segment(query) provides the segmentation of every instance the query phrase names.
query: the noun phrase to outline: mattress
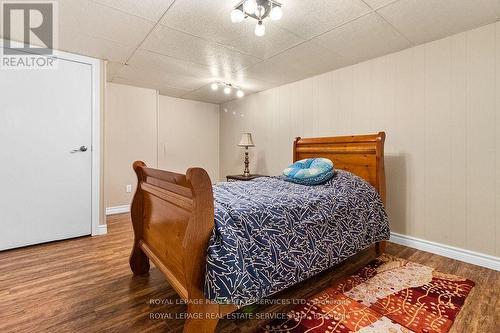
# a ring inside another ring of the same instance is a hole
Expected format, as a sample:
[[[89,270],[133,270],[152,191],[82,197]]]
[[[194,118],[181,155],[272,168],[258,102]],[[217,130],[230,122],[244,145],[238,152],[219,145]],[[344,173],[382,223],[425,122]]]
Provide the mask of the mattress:
[[[267,177],[245,182],[220,183],[214,186],[215,210],[215,226],[209,243],[204,290],[206,298],[214,302],[246,305],[285,289],[339,263],[349,257],[377,242],[389,239],[390,232],[386,213],[378,191],[363,179],[346,171],[336,170],[334,176],[323,185],[307,186],[287,182],[281,177]]]

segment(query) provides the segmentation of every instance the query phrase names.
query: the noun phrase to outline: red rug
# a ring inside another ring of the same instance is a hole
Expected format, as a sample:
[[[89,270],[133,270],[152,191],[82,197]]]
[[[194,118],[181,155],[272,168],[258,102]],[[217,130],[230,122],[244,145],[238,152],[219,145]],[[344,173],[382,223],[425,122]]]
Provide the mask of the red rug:
[[[361,332],[365,333],[400,332],[448,332],[469,293],[474,286],[474,282],[457,276],[438,272],[429,267],[391,256],[384,255],[373,261],[353,275],[343,279],[331,287],[316,295],[305,304],[296,307],[288,313],[288,319],[274,321],[262,328],[262,332],[299,333],[309,332],[320,333],[328,333]]]

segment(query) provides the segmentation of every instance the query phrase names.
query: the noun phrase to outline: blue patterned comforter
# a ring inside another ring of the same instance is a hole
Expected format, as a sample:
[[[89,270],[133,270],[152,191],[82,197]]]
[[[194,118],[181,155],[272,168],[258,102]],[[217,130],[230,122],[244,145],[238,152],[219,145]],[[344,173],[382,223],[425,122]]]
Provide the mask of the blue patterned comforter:
[[[249,304],[304,280],[344,260],[378,241],[389,239],[388,219],[377,191],[364,180],[346,171],[336,170],[334,177],[325,184],[317,186],[303,186],[284,181],[281,177],[261,178],[247,182],[222,183],[214,186],[215,208],[215,227],[208,247],[205,285],[206,298],[219,303]]]

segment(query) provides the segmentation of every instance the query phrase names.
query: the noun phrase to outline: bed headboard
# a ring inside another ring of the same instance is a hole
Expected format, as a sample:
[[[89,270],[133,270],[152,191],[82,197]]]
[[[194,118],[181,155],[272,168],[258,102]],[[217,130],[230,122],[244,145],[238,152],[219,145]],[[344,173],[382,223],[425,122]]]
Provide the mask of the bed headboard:
[[[323,157],[332,160],[336,168],[351,172],[363,178],[375,187],[378,191],[384,203],[386,194],[384,159],[384,152],[385,132],[379,132],[378,134],[334,137],[314,138],[296,138],[293,148],[293,162],[306,158]]]

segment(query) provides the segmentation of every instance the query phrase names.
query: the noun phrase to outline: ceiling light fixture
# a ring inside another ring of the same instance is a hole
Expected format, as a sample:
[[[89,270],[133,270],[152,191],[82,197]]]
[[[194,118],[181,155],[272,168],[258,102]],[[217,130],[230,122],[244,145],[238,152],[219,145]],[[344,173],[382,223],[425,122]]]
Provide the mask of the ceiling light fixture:
[[[273,20],[278,20],[282,18],[283,14],[282,4],[274,0],[243,0],[232,10],[231,15],[231,20],[234,24],[242,21],[248,17],[254,18],[257,22],[255,29],[255,34],[260,37],[264,35],[266,30],[263,20],[269,16]]]
[[[241,22],[245,19],[245,15],[241,10],[237,9],[233,9],[231,13],[231,20],[233,23],[237,23]]]
[[[263,21],[259,21],[255,28],[255,35],[256,35],[260,37],[265,35],[265,27],[262,22]]]
[[[275,6],[271,9],[270,18],[274,21],[279,20],[281,19],[283,15],[283,11],[281,7],[279,6]]]
[[[243,8],[245,12],[249,14],[253,14],[257,11],[258,7],[257,0],[245,0],[243,3]]]
[[[241,98],[245,96],[245,95],[244,91],[239,87],[229,83],[221,81],[218,81],[211,83],[210,86],[213,91],[218,91],[219,87],[223,87],[223,91],[226,95],[230,95],[235,88],[236,92],[236,97]]]

